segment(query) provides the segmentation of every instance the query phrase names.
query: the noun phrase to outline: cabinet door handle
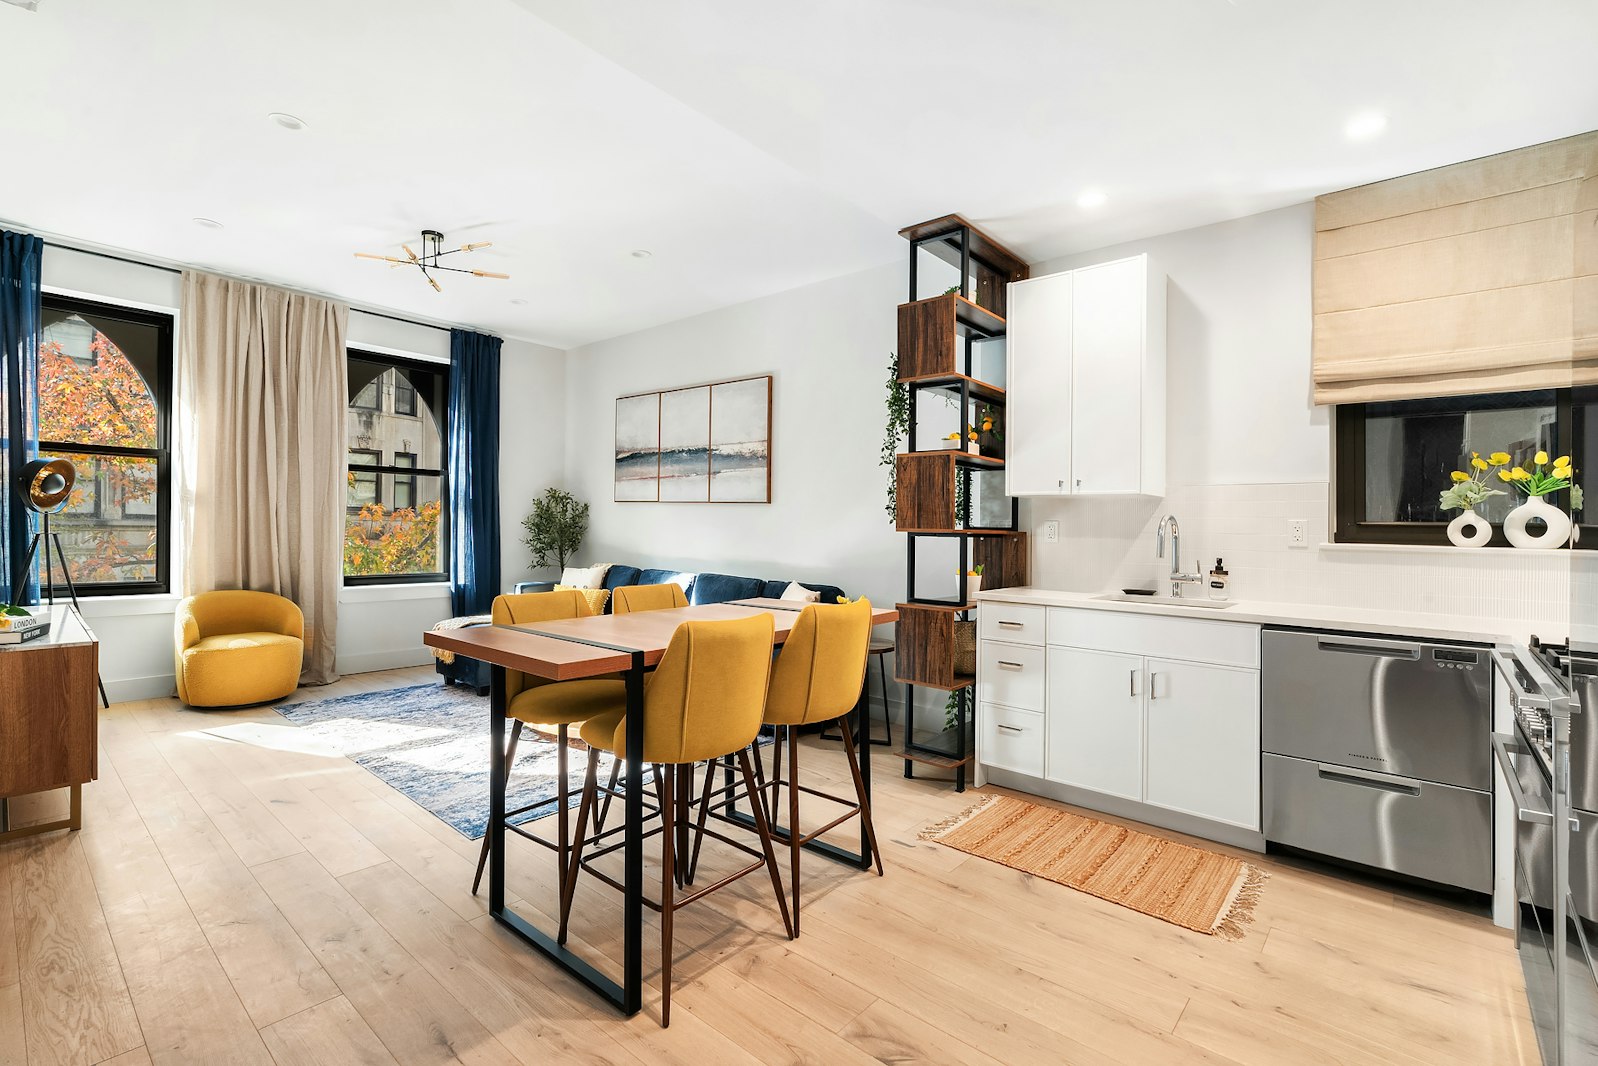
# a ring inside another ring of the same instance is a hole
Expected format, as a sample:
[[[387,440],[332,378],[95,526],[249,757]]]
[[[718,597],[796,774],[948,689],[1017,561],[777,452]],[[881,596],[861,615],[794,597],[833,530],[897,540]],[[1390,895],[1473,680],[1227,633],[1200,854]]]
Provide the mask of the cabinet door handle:
[[[1082,479],[1078,478],[1079,479],[1075,479],[1075,487],[1080,489],[1082,485]]]
[[[997,724],[996,729],[1000,731],[1012,733],[1022,733],[1023,729],[1022,728],[1004,724]]]
[[[1018,670],[1022,669],[1022,664],[1015,662],[1002,660],[998,660],[997,665],[1002,668],[1014,670]]]
[[[1001,620],[996,623],[999,628],[1010,629],[1020,629],[1024,627],[1024,623],[1006,620]]]
[[[1137,694],[1136,687],[1136,681],[1138,673],[1138,669],[1134,668],[1129,671],[1129,698],[1135,698]]]
[[[1158,699],[1157,692],[1157,679],[1159,676],[1159,672],[1151,672],[1149,678],[1148,699],[1151,701]]]

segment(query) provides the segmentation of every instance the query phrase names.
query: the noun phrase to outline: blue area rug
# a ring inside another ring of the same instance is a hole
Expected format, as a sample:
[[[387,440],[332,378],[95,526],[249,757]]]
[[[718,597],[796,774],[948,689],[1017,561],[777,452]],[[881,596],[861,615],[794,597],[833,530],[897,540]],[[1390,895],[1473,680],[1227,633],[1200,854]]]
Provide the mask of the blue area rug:
[[[435,684],[422,685],[316,701],[278,705],[279,714],[362,766],[470,839],[481,839],[486,831],[489,800],[489,701],[465,688]],[[557,744],[528,728],[523,730],[509,782],[507,809],[537,804],[528,814],[511,819],[517,823],[543,818],[557,809]],[[579,801],[587,758],[585,749],[574,747],[568,752],[569,805],[575,807]],[[601,780],[609,773],[610,755],[601,755]]]

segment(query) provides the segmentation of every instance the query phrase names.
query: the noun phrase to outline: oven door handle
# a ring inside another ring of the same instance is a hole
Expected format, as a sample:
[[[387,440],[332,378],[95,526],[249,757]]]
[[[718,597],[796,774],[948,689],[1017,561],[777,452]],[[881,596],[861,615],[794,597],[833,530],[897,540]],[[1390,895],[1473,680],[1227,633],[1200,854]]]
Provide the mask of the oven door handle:
[[[1496,646],[1489,651],[1499,673],[1512,690],[1512,699],[1520,704],[1550,713],[1563,702],[1558,688],[1534,657],[1528,654],[1518,654],[1519,649]],[[1528,689],[1522,680],[1522,671],[1536,689]]]
[[[1553,825],[1553,815],[1549,810],[1529,805],[1522,789],[1509,752],[1509,745],[1519,743],[1507,734],[1492,733],[1491,741],[1496,760],[1504,777],[1518,820],[1527,823]]]

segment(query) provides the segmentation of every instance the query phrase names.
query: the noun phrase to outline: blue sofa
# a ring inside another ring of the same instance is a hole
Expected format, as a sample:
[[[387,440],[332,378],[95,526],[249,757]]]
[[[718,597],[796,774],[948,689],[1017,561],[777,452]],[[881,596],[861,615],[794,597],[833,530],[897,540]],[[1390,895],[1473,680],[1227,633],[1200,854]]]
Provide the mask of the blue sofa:
[[[605,606],[605,613],[610,613],[614,590],[623,586],[676,583],[682,586],[691,605],[699,605],[762,597],[780,598],[789,581],[730,575],[709,572],[697,573],[657,568],[640,568],[628,565],[611,565],[602,587],[613,591]],[[436,672],[450,682],[468,685],[485,695],[489,688],[489,667],[477,661],[458,656],[451,664],[435,661]],[[845,593],[838,586],[801,582],[801,586],[818,592],[820,603],[833,603]],[[516,585],[516,590],[541,591],[548,587],[548,583],[527,582]]]

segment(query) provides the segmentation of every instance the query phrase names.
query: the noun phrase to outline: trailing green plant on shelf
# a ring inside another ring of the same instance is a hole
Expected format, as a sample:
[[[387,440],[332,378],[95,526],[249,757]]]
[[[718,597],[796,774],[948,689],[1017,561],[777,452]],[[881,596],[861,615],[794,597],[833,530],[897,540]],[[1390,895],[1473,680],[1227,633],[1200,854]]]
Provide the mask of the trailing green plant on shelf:
[[[901,440],[907,439],[909,428],[909,389],[907,385],[899,381],[899,365],[897,353],[890,353],[886,386],[886,422],[879,463],[887,469],[886,511],[891,520],[897,521],[896,506],[897,477],[896,458]]]

